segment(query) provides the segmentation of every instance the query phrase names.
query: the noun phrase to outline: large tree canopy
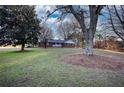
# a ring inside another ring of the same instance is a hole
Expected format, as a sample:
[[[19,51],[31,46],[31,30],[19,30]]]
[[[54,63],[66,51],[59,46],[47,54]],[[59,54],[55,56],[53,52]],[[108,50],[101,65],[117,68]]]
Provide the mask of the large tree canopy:
[[[10,43],[11,38],[9,37],[8,30],[6,29],[11,29],[13,24],[14,19],[14,15],[13,14],[8,7],[9,6],[0,6],[0,45],[7,43],[8,43],[8,40]]]
[[[4,9],[9,11],[7,11],[8,14],[8,12],[12,15],[8,17],[11,17],[6,20],[12,19],[11,20],[11,24],[10,24],[5,20],[2,18],[5,23],[9,28],[6,28],[6,29],[8,32],[10,36],[13,43],[16,44],[20,44],[22,45],[21,49],[23,52],[26,43],[34,43],[32,44],[36,43],[37,39],[37,33],[39,29],[39,19],[38,21],[37,16],[35,12],[35,8],[34,6],[22,5],[19,5],[15,6],[3,6],[7,8]]]

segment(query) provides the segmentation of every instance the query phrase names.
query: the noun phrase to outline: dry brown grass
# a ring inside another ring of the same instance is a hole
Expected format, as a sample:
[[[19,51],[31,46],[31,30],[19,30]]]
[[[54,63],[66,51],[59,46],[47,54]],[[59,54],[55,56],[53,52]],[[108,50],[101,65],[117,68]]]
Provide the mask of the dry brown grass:
[[[64,62],[71,64],[85,67],[90,68],[96,68],[103,69],[116,70],[120,70],[124,69],[124,58],[119,56],[118,58],[118,56],[116,57],[113,56],[112,58],[112,56],[110,57],[98,55],[90,56],[86,56],[82,54],[74,54],[72,55],[67,55],[65,58]]]

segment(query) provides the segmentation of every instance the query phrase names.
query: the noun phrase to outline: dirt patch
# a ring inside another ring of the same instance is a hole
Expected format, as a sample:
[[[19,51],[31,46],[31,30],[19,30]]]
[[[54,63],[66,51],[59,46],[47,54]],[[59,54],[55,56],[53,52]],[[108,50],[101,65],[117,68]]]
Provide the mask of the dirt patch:
[[[90,68],[96,68],[103,69],[116,70],[120,70],[124,69],[124,57],[122,58],[118,57],[120,58],[115,57],[117,58],[113,57],[99,56],[100,55],[89,56],[89,57],[82,54],[76,54],[72,55],[67,55],[64,60],[64,62],[75,65],[77,65]]]

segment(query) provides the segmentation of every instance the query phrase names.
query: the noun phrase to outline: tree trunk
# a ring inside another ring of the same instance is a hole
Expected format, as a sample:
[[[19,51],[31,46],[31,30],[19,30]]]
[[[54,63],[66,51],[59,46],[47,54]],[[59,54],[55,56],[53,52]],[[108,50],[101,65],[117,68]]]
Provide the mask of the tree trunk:
[[[47,44],[48,43],[44,42],[44,47],[47,48]]]
[[[84,53],[85,55],[89,56],[93,55],[93,42],[91,40],[87,40],[89,41],[85,42],[85,46]]]
[[[47,48],[47,39],[45,37],[44,42],[44,48]]]
[[[92,56],[93,54],[93,34],[91,30],[87,31],[84,33],[84,35],[85,39],[84,37],[85,43],[84,41],[85,47],[83,53],[88,56]]]
[[[69,8],[71,12],[77,20],[79,23],[81,27],[84,37],[85,43],[84,41],[85,45],[84,54],[89,55],[87,56],[93,55],[93,41],[94,35],[96,31],[97,24],[98,18],[99,13],[100,15],[101,9],[104,7],[101,5],[95,5],[97,6],[93,5],[89,5],[89,9],[90,19],[89,26],[87,29],[85,22],[85,18],[84,13],[86,12],[82,11],[79,12],[78,10],[78,12],[76,11],[75,10],[72,5],[68,6],[68,8]]]
[[[25,45],[23,42],[21,46],[21,51],[24,51]]]

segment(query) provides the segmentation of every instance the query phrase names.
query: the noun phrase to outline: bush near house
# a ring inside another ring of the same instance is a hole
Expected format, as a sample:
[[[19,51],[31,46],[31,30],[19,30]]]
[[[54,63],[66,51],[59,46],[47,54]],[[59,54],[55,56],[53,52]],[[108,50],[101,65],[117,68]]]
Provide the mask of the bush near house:
[[[106,45],[107,41],[103,40],[105,41],[97,40],[99,41],[95,41],[94,46],[95,48],[99,48],[104,49],[106,48]]]
[[[108,40],[99,40],[94,42],[94,48],[106,49],[110,50],[123,51],[124,51],[124,42],[122,41],[118,41],[110,39]]]

